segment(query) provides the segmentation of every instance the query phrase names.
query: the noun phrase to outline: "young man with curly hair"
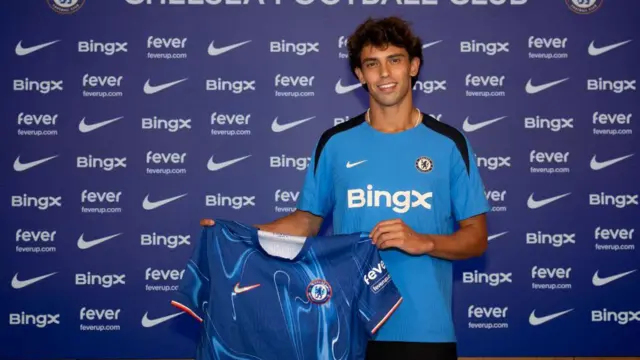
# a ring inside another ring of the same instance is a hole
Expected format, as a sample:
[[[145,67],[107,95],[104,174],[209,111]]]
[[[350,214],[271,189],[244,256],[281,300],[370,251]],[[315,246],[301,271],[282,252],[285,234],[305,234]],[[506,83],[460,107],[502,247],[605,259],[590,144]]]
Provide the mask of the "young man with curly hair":
[[[293,235],[312,236],[317,234],[325,217],[333,216],[333,234],[369,232],[394,282],[404,298],[403,302],[379,331],[375,340],[370,342],[367,349],[367,359],[404,360],[446,360],[458,358],[452,314],[452,261],[480,256],[487,247],[486,213],[489,209],[471,145],[460,131],[435,119],[414,106],[412,90],[422,66],[422,43],[405,21],[395,16],[378,20],[368,19],[348,38],[349,61],[351,69],[369,94],[370,106],[366,111],[324,132],[315,145],[296,212],[270,223],[256,226],[262,230]],[[213,220],[203,220],[202,225],[211,225]]]

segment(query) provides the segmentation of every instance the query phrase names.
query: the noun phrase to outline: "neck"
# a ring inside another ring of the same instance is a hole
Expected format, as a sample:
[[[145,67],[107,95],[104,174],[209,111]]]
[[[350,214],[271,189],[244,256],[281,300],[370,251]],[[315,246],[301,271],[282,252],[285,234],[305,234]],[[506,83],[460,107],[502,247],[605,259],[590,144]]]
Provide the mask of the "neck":
[[[420,119],[420,113],[413,105],[411,101],[405,101],[400,104],[392,106],[382,106],[374,101],[371,101],[371,106],[369,111],[368,118],[370,125],[378,131],[390,133],[400,132],[415,127]]]

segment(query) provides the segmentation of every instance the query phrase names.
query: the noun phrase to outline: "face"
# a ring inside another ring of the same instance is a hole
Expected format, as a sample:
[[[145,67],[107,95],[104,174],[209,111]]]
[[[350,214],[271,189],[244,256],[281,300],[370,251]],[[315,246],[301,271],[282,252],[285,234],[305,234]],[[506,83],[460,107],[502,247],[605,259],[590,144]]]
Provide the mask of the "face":
[[[392,106],[398,104],[407,97],[411,90],[411,77],[417,74],[419,66],[419,59],[415,58],[410,62],[407,50],[391,45],[383,49],[377,48],[370,46],[363,48],[361,56],[361,68],[356,68],[356,73],[361,83],[366,83],[368,87],[371,99],[382,106]]]

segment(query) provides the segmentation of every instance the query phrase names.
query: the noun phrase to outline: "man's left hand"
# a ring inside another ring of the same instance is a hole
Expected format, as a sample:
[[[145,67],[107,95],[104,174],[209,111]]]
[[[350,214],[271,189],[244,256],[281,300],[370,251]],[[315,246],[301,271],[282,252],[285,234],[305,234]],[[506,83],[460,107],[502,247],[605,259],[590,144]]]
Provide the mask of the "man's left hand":
[[[370,235],[374,243],[379,249],[398,248],[408,253],[414,255],[419,255],[428,253],[433,250],[435,243],[426,235],[418,234],[400,219],[380,221],[374,228]]]

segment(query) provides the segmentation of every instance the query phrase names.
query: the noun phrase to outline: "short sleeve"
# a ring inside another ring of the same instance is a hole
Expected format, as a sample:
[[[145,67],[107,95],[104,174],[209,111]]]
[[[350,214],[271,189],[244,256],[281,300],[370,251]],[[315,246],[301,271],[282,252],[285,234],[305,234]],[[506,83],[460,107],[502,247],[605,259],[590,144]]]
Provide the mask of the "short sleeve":
[[[310,163],[305,176],[300,198],[296,206],[300,210],[306,211],[323,218],[327,216],[333,205],[332,186],[332,176],[327,147],[325,143],[319,142],[314,148],[312,154]]]
[[[214,231],[214,227],[207,227],[202,230],[200,239],[194,245],[193,252],[186,265],[183,276],[177,291],[173,293],[171,304],[189,314],[202,323],[205,316],[204,315],[204,305],[209,301],[210,285],[210,279],[207,250],[209,242]]]
[[[357,300],[359,317],[368,333],[369,337],[373,338],[376,333],[392,315],[400,305],[403,299],[399,291],[393,282],[377,249],[370,241],[359,246],[362,247],[367,245],[364,251],[365,256],[360,266],[359,277],[356,281],[355,289]]]
[[[473,216],[488,212],[490,208],[484,192],[485,188],[476,163],[476,158],[470,143],[465,136],[464,140],[465,146],[457,147],[452,151],[451,168],[451,175],[452,203],[454,215],[457,221],[463,220]]]

